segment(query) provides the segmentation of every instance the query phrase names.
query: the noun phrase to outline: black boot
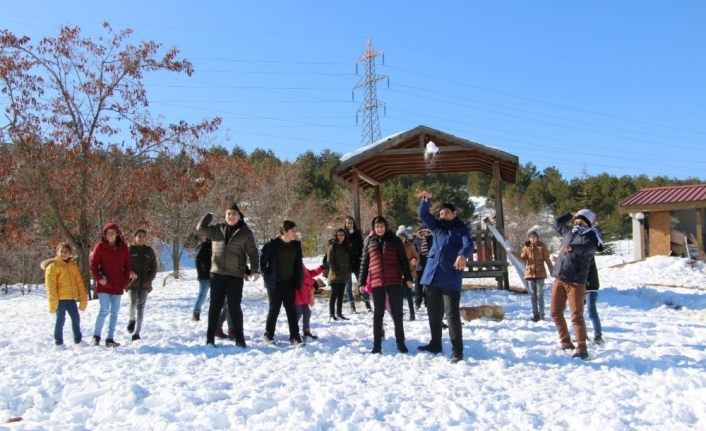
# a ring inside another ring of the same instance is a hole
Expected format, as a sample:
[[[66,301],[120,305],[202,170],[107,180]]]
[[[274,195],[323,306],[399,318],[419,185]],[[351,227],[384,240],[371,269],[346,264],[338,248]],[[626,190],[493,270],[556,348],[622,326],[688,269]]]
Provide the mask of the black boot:
[[[356,314],[357,313],[356,309],[355,302],[352,301],[350,304],[350,309],[352,314]]]
[[[364,300],[365,306],[368,312],[373,312],[371,305],[369,300]]]
[[[317,340],[319,337],[311,333],[312,332],[308,329],[307,329],[303,331],[303,334],[304,338],[308,337],[314,340]]]
[[[332,320],[337,321],[338,319],[335,315],[331,314],[329,318],[329,323]]]
[[[374,342],[373,349],[371,350],[371,354],[381,354],[381,344],[378,340],[378,342]]]
[[[398,342],[397,345],[398,351],[401,353],[408,353],[408,350],[404,342]]]
[[[133,333],[135,326],[136,321],[134,320],[129,320],[127,327],[128,332]]]
[[[339,318],[337,319],[344,320],[348,320],[350,319],[344,316],[340,313],[339,313],[337,317]]]
[[[196,311],[194,311],[192,317],[192,321],[199,321],[200,319],[200,312]]]

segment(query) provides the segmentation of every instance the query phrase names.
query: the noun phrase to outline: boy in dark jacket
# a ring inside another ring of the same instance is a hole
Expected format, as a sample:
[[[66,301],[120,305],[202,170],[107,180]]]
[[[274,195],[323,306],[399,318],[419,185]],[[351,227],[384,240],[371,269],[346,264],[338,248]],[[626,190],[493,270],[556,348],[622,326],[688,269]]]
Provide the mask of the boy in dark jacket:
[[[135,234],[134,240],[134,244],[130,245],[129,250],[131,258],[131,267],[135,277],[131,283],[126,288],[130,295],[129,323],[126,329],[132,334],[132,341],[139,340],[147,296],[152,289],[152,282],[156,276],[157,268],[157,264],[155,252],[150,246],[146,245],[146,231],[143,229],[138,229]]]
[[[593,226],[596,219],[595,213],[588,209],[581,209],[574,217],[573,229],[565,224],[572,218],[571,213],[567,213],[558,218],[554,225],[555,230],[562,236],[560,250],[552,272],[554,279],[552,294],[550,314],[555,323],[563,350],[575,349],[574,358],[588,359],[586,340],[586,328],[583,313],[586,284],[590,266],[598,246],[602,241],[598,232]],[[567,300],[569,304],[577,347],[572,344],[564,316]]]

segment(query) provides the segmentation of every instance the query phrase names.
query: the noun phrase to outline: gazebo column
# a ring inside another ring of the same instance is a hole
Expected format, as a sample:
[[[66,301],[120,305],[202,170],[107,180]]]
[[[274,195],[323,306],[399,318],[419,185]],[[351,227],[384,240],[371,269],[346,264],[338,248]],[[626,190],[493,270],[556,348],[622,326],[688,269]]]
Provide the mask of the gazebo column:
[[[505,235],[504,228],[504,216],[502,198],[502,181],[500,171],[500,163],[496,161],[493,166],[493,172],[495,187],[495,225],[502,234]],[[503,288],[508,289],[510,288],[509,282],[508,269],[507,265],[503,265]],[[507,260],[506,252],[503,247],[500,247],[496,241],[498,259],[504,262]]]
[[[703,237],[704,231],[704,226],[703,209],[699,208],[695,208],[696,220],[696,240],[700,250],[705,250],[704,247]]]
[[[357,226],[361,226],[360,203],[360,187],[358,174],[358,170],[353,170],[352,175],[353,194],[354,216],[355,222]]]
[[[378,184],[374,186],[375,195],[377,208],[377,212],[378,216],[382,216],[382,205],[381,192],[380,185]]]

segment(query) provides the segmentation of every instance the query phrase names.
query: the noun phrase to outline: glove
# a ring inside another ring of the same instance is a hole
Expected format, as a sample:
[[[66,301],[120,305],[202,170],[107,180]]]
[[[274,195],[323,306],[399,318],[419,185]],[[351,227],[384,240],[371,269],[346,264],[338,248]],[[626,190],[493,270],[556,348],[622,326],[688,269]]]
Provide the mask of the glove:
[[[529,240],[525,242],[525,246],[529,247],[531,246],[531,242]]]
[[[52,313],[56,313],[57,309],[57,305],[50,305],[49,308],[49,312]]]
[[[79,303],[79,310],[81,311],[85,311],[85,310],[87,306],[88,305],[84,302],[80,302],[82,303]]]

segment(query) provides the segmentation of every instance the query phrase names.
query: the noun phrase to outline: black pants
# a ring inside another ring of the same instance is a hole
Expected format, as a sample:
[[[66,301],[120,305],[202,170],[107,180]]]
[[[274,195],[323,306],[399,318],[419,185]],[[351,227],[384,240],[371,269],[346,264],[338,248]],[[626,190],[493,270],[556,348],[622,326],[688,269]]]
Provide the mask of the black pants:
[[[273,338],[275,332],[277,320],[282,306],[284,306],[287,317],[289,328],[289,332],[290,340],[295,339],[301,341],[299,333],[299,329],[295,303],[294,304],[295,289],[291,280],[285,281],[277,281],[274,288],[267,288],[269,303],[269,308],[266,323],[265,335]]]
[[[401,343],[405,341],[402,313],[402,298],[403,294],[401,285],[391,285],[387,286],[383,286],[372,289],[372,293],[374,305],[373,326],[374,346],[378,347],[381,343],[383,327],[383,321],[385,310],[385,303],[386,297],[389,297],[389,301],[394,325],[396,342]]]
[[[426,294],[426,286],[422,285],[420,281],[423,274],[423,269],[416,272],[417,276],[416,280],[415,289],[415,306],[420,307],[423,302],[426,308],[427,301]]]
[[[415,313],[413,297],[413,290],[406,286],[402,286],[403,292],[403,296],[407,301],[411,320],[415,318]]]
[[[459,308],[460,300],[460,291],[456,291],[437,288],[430,284],[427,291],[427,305],[429,324],[431,335],[430,347],[435,350],[442,351],[442,321],[445,312],[447,319],[450,338],[454,357],[463,358],[463,342]]]
[[[342,315],[342,304],[345,287],[345,284],[333,283],[330,285],[331,289],[331,296],[329,302],[330,315],[333,316],[338,315],[338,316]]]
[[[235,336],[236,342],[244,342],[243,317],[241,306],[243,283],[243,279],[238,277],[213,273],[211,273],[211,281],[210,304],[208,320],[207,339],[207,343],[214,343],[214,337],[216,329],[219,325],[219,319],[224,301],[227,300],[229,314],[233,323],[233,328],[228,328],[233,330]]]

